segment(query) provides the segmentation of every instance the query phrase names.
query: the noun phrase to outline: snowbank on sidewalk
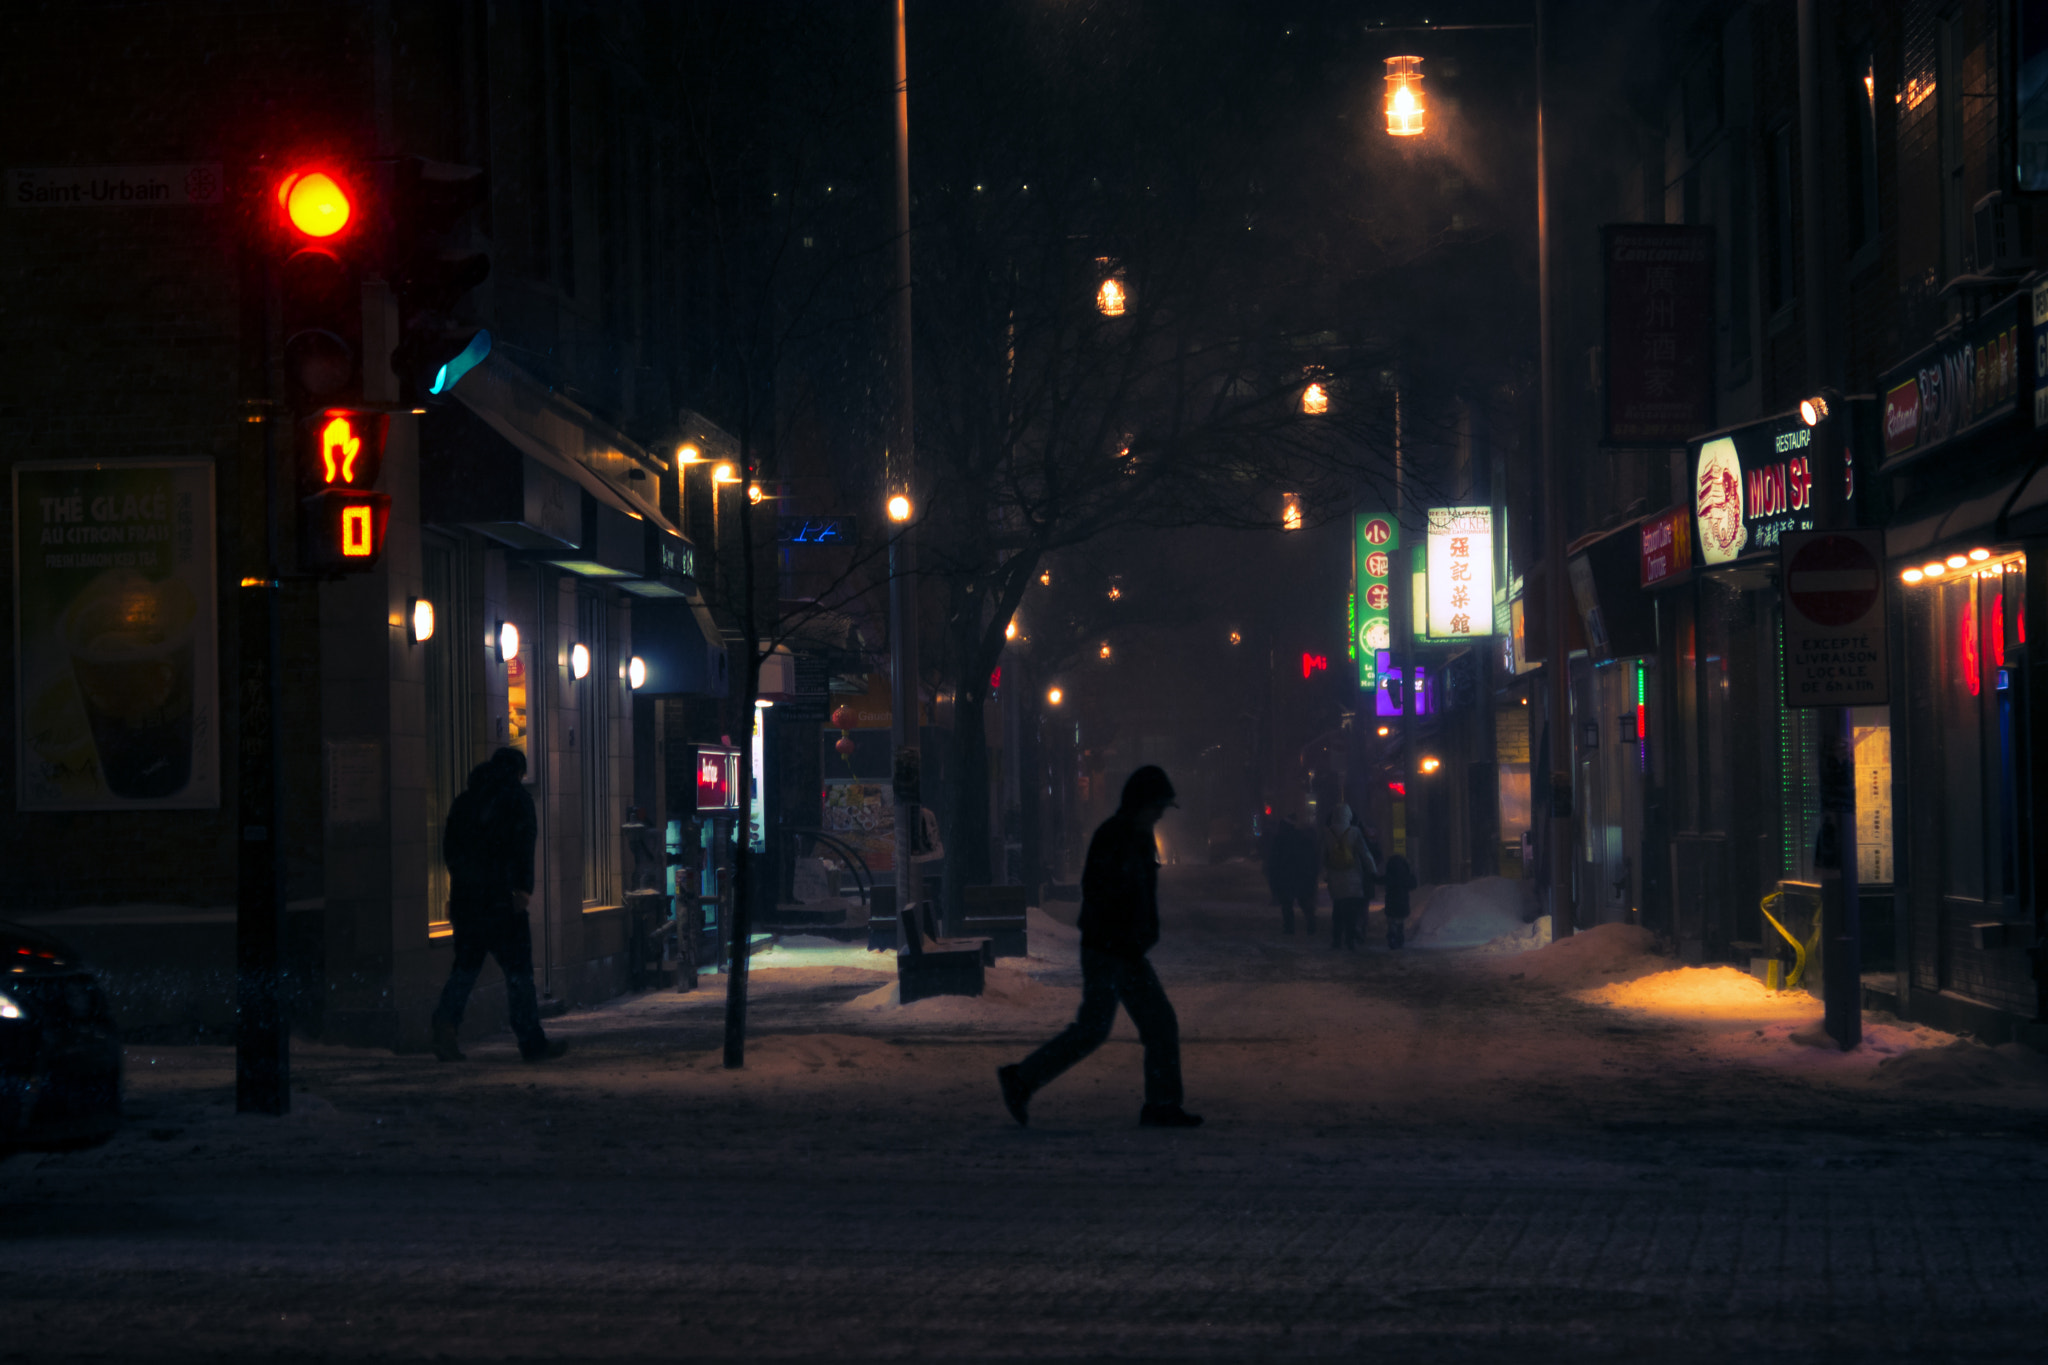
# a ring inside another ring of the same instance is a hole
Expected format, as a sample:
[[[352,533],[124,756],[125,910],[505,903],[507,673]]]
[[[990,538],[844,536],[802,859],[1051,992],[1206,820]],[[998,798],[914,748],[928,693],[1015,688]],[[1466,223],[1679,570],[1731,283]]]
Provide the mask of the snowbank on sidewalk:
[[[1483,946],[1505,937],[1527,933],[1523,883],[1492,875],[1467,882],[1433,887],[1409,921],[1408,941],[1417,948],[1458,948]]]
[[[1754,976],[1730,966],[1679,967],[1579,991],[1576,997],[1587,1002],[1675,1018],[1753,1023],[1808,1019],[1819,1007],[1814,997],[1803,990],[1773,991]]]
[[[1609,924],[1591,928],[1533,951],[1502,957],[1485,964],[1489,968],[1532,982],[1567,990],[1582,990],[1646,976],[1668,966],[1668,960],[1656,954],[1654,935],[1640,926]]]
[[[2017,1042],[1991,1047],[1962,1037],[1944,1046],[1926,1046],[1888,1058],[1878,1065],[1876,1079],[1909,1090],[1944,1092],[1990,1089],[2048,1091],[2048,1058]],[[1866,1026],[1866,1043],[1870,1029]]]

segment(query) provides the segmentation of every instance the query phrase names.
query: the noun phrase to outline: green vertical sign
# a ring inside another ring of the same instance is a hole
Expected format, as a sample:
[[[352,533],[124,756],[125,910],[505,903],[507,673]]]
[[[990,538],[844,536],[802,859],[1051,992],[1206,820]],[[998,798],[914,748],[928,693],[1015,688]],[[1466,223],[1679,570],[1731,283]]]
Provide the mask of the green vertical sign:
[[[1394,559],[1399,546],[1398,520],[1384,513],[1354,513],[1354,583],[1352,617],[1360,689],[1376,694],[1380,684],[1377,662],[1380,653],[1392,647],[1391,615]]]

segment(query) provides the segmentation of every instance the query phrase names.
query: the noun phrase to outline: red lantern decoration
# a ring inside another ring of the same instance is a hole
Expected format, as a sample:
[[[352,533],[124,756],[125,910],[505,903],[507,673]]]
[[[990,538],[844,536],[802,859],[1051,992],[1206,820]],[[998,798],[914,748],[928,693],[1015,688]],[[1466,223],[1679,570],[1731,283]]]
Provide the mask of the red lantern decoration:
[[[842,705],[834,710],[831,715],[830,722],[833,727],[845,730],[853,728],[856,717],[853,707]]]
[[[855,750],[855,744],[850,735],[843,735],[836,742],[834,746],[836,752],[843,758],[851,758]]]

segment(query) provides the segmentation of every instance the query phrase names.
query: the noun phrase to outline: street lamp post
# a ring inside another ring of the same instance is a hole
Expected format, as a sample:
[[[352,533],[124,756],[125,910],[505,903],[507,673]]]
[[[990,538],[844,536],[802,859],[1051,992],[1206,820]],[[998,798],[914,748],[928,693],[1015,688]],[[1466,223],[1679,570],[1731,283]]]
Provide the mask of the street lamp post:
[[[892,706],[894,845],[894,869],[898,915],[920,898],[912,849],[913,823],[920,819],[921,775],[918,638],[914,512],[914,423],[912,355],[912,301],[907,50],[904,0],[896,0],[894,11],[896,202],[896,279],[895,337],[897,394],[895,431],[886,469],[888,512],[895,529],[890,543],[889,588],[892,652]]]

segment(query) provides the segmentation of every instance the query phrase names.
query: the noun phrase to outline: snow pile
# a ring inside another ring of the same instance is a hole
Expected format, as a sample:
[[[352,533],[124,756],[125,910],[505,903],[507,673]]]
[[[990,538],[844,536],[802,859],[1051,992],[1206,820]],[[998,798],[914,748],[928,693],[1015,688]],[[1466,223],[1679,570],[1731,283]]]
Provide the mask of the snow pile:
[[[749,960],[750,972],[774,971],[804,968],[850,968],[868,971],[893,973],[895,969],[894,953],[884,951],[870,951],[860,942],[851,943],[810,935],[787,935],[769,948],[756,952]]]
[[[1959,1039],[1945,1046],[1920,1048],[1888,1059],[1879,1064],[1876,1078],[1902,1089],[1943,1092],[1990,1089],[2048,1089],[2048,1058],[2016,1042],[1991,1048],[1969,1039]]]
[[[1552,943],[1552,921],[1550,915],[1540,917],[1532,923],[1521,925],[1478,946],[1476,953],[1483,955],[1505,955],[1518,954],[1547,947]]]
[[[1587,1002],[1688,1020],[1745,1021],[1805,1020],[1813,1016],[1819,1003],[1804,991],[1773,991],[1750,974],[1728,966],[1679,968],[1636,977],[1577,992],[1576,997]]]
[[[1523,883],[1492,875],[1463,883],[1436,886],[1410,919],[1407,938],[1414,946],[1425,948],[1452,948],[1481,946],[1508,935],[1525,932]]]
[[[1026,928],[1028,960],[1034,964],[1078,968],[1080,936],[1078,928],[1062,923],[1035,905],[1026,908]]]
[[[1509,971],[1512,977],[1565,990],[1584,990],[1657,972],[1667,961],[1655,954],[1653,934],[1638,925],[1608,924],[1587,929],[1535,951],[1503,957],[1487,964],[1491,969]]]

